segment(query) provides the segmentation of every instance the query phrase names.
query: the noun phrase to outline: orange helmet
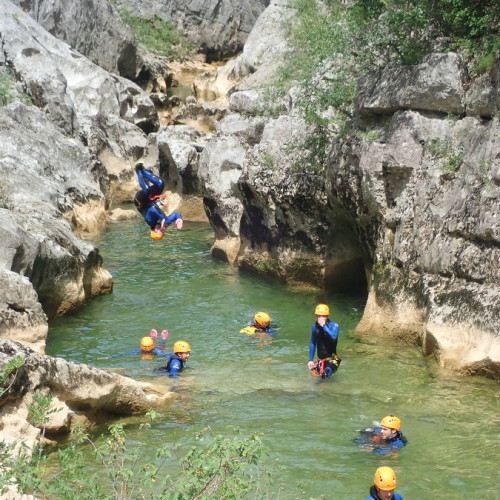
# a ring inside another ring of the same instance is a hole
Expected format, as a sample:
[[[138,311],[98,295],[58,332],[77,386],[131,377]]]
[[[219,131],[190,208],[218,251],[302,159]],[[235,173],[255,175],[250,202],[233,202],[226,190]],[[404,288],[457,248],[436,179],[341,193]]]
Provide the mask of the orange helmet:
[[[187,342],[183,341],[178,341],[174,343],[173,348],[173,352],[176,353],[186,353],[191,351],[191,347],[190,346]]]
[[[383,426],[386,427],[400,431],[401,427],[401,420],[397,417],[393,415],[390,415],[383,418],[380,423],[382,427]]]
[[[155,231],[151,231],[150,235],[151,239],[156,240],[160,240],[164,238],[164,234]]]
[[[324,304],[318,304],[316,307],[315,311],[315,315],[328,316],[330,313],[328,305]]]
[[[374,484],[380,489],[386,491],[390,491],[395,489],[397,485],[396,477],[395,472],[392,468],[385,466],[378,468],[375,473],[374,480]]]
[[[266,328],[270,325],[271,318],[267,313],[263,312],[257,312],[254,317],[254,321],[260,326]]]
[[[141,350],[146,351],[146,352],[150,351],[155,347],[154,342],[154,341],[151,337],[147,336],[141,339],[140,346]]]

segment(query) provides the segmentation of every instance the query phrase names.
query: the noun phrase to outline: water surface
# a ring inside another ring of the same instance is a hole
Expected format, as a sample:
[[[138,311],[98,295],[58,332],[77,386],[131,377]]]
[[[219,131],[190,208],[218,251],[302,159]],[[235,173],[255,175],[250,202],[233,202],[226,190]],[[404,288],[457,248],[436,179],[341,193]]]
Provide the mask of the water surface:
[[[143,460],[152,460],[158,442],[185,447],[196,431],[208,426],[216,432],[228,434],[235,425],[244,435],[263,431],[268,454],[261,461],[274,473],[270,498],[291,499],[327,498],[365,499],[377,466],[388,465],[397,469],[400,493],[408,500],[428,498],[443,499],[500,498],[498,432],[500,428],[498,383],[482,379],[447,377],[439,372],[432,361],[424,359],[417,349],[354,335],[353,331],[361,316],[364,299],[294,289],[267,279],[238,273],[227,264],[211,259],[209,251],[214,235],[207,224],[186,222],[183,231],[168,230],[162,242],[152,242],[142,220],[115,223],[97,240],[107,268],[115,278],[114,294],[93,299],[80,313],[51,322],[46,353],[116,371],[141,380],[170,384],[170,379],[153,371],[162,360],[141,360],[138,355],[106,360],[100,358],[135,348],[151,328],[170,330],[167,346],[180,339],[190,342],[193,352],[186,371],[174,387],[179,396],[148,433],[139,430],[138,418],[124,419],[132,442],[149,445]],[[327,382],[311,377],[306,367],[314,307],[319,302],[327,302],[341,330],[338,351],[343,360],[339,372]],[[389,414],[400,416],[409,443],[396,457],[382,457],[360,450],[352,441],[358,430]],[[280,334],[263,340],[238,333],[258,310],[267,311],[279,326]],[[175,453],[169,468],[173,473],[182,448]],[[264,498],[260,490],[250,497]]]

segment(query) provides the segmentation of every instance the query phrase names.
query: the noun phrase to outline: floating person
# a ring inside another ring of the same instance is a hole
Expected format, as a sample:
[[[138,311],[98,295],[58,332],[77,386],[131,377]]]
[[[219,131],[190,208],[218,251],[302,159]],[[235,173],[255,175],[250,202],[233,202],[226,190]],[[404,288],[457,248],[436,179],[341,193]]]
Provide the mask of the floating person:
[[[158,335],[157,331],[153,329],[150,332],[150,336],[142,337],[139,347],[126,352],[112,355],[101,359],[110,359],[130,355],[141,354],[141,359],[153,359],[154,356],[163,356],[165,357],[170,355],[165,349],[164,344],[169,334],[167,330],[162,330],[161,335],[160,346],[155,345],[155,339]]]
[[[240,333],[244,333],[250,335],[257,333],[264,333],[268,335],[275,335],[279,333],[278,331],[274,329],[271,325],[271,319],[270,315],[265,312],[258,312],[254,315],[254,319],[252,324],[245,327],[240,330]]]
[[[167,226],[175,222],[177,229],[183,228],[183,220],[180,212],[175,212],[167,216],[161,208],[164,204],[163,200],[166,198],[162,193],[164,188],[164,181],[155,175],[149,170],[145,169],[143,163],[139,162],[135,167],[141,190],[137,191],[134,197],[134,204],[143,217],[146,223],[150,226],[151,230],[150,237],[154,240],[159,240],[163,239]]]
[[[361,445],[363,449],[370,450],[377,454],[384,455],[397,453],[401,448],[407,444],[407,438],[401,433],[401,420],[392,414],[383,418],[380,422],[380,426],[366,428],[360,431],[360,436],[352,441]]]
[[[169,376],[173,378],[178,378],[179,374],[183,371],[188,360],[191,352],[191,348],[189,344],[185,341],[176,341],[173,346],[173,354],[168,355],[170,356],[166,366],[162,367],[157,370],[164,371],[168,372]]]
[[[336,352],[339,333],[339,325],[328,318],[330,313],[328,305],[324,304],[318,304],[315,309],[316,321],[313,326],[311,332],[311,338],[309,346],[309,357],[308,368],[313,376],[318,376],[324,379],[329,377],[336,372],[341,362],[341,360]],[[317,352],[318,361],[314,361],[315,353]]]
[[[403,500],[403,497],[395,491],[397,484],[395,471],[390,467],[384,466],[378,468],[375,473],[374,480],[374,485],[370,489],[370,495],[365,500]]]

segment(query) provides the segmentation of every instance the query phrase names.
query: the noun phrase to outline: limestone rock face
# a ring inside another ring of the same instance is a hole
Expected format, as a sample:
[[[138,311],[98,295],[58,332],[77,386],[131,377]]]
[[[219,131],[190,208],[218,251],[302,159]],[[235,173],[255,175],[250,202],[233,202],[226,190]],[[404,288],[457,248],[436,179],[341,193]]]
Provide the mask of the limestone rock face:
[[[329,151],[327,173],[301,168],[310,132],[296,108],[293,89],[281,105],[286,114],[278,118],[251,117],[262,110],[263,94],[257,89],[238,85],[228,99],[232,113],[224,118],[200,156],[199,173],[207,213],[217,236],[211,253],[246,269],[273,275],[291,282],[305,282],[339,291],[368,289],[367,305],[357,332],[378,333],[422,346],[424,354],[435,356],[444,368],[500,378],[500,266],[500,211],[498,89],[498,62],[489,74],[474,79],[457,53],[435,53],[416,66],[389,66],[360,80],[354,113],[358,130],[325,146]],[[235,61],[225,69],[237,74]]]
[[[108,371],[47,356],[37,354],[27,347],[9,340],[0,340],[0,370],[3,370],[8,362],[15,357],[21,357],[24,361],[23,365],[10,377],[7,391],[3,396],[5,402],[0,408],[0,424],[2,441],[10,442],[21,437],[26,440],[26,444],[31,445],[39,438],[41,430],[34,427],[28,420],[28,406],[33,400],[33,393],[50,394],[54,397],[52,408],[57,409],[47,427],[48,434],[67,433],[75,423],[83,417],[91,422],[101,422],[108,416],[138,414],[143,413],[149,409],[166,403],[172,395],[166,388],[136,381]]]
[[[123,162],[130,157],[136,158],[142,154],[147,142],[145,134],[158,129],[158,116],[152,102],[140,88],[128,80],[108,73],[77,52],[69,48],[67,44],[55,38],[15,5],[6,0],[0,13],[0,33],[3,50],[0,61],[15,70],[18,79],[32,98],[33,103],[47,114],[53,122],[69,136],[78,136],[101,160],[104,165],[112,164],[112,158],[118,158]]]
[[[286,39],[285,22],[294,16],[295,10],[290,6],[291,0],[273,0],[258,18],[243,48],[242,53],[222,67],[218,68],[215,73],[203,74],[196,78],[193,84],[196,95],[211,95],[221,99],[234,90],[251,90],[263,86],[272,84],[277,75],[284,60],[284,55],[288,49]]]
[[[223,1],[209,0],[192,0],[188,2],[180,0],[118,0],[117,5],[125,5],[132,15],[147,18],[158,17],[164,21],[171,22],[186,33],[192,44],[200,52],[206,54],[208,60],[216,60],[235,55],[240,51],[261,12],[269,5],[269,0],[227,0]]]
[[[109,273],[102,268],[102,259],[98,250],[91,244],[78,239],[72,229],[89,232],[103,229],[106,220],[104,196],[92,171],[93,162],[86,148],[80,143],[63,135],[46,116],[35,108],[18,103],[2,108],[0,115],[0,170],[2,178],[1,195],[5,208],[0,209],[2,250],[1,267],[29,278],[48,317],[62,315],[79,307],[90,297],[112,291],[112,279]],[[17,138],[15,145],[9,140],[11,136]],[[47,144],[58,145],[49,150]]]
[[[137,76],[141,68],[141,60],[130,29],[122,21],[111,3],[105,0],[75,0],[68,2],[61,0],[55,0],[48,2],[29,0],[11,0],[30,15],[35,21],[56,38],[65,42],[73,49],[86,57],[99,66],[107,71],[132,79]]]

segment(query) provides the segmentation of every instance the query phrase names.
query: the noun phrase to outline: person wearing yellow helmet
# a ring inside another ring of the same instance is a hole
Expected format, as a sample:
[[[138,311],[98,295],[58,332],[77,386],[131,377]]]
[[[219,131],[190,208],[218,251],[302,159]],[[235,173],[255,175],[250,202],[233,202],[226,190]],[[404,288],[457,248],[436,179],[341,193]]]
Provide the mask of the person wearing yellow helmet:
[[[271,318],[269,314],[261,311],[262,312],[257,312],[254,316],[253,322],[249,325],[241,329],[239,333],[245,333],[250,335],[256,333],[262,333],[270,335],[275,335],[279,333],[276,329],[271,326]]]
[[[309,348],[309,358],[308,367],[312,374],[324,378],[328,378],[336,372],[340,364],[341,360],[337,354],[337,344],[339,333],[339,325],[328,318],[330,313],[328,305],[324,304],[318,304],[315,309],[316,321],[312,327]],[[314,362],[315,353],[317,353],[318,360]]]
[[[370,491],[370,495],[365,500],[403,500],[403,497],[395,491],[397,485],[396,474],[392,467],[382,466],[375,471],[374,480],[374,485],[371,486]]]
[[[155,175],[149,170],[145,169],[143,163],[139,162],[135,167],[141,189],[134,195],[134,203],[139,212],[143,215],[145,222],[151,227],[150,238],[157,241],[163,239],[167,226],[175,222],[177,229],[181,229],[183,225],[182,215],[178,212],[174,212],[168,216],[162,210],[164,196],[161,194],[164,188],[164,181]]]
[[[168,372],[169,376],[173,378],[178,378],[179,373],[185,369],[185,365],[190,357],[191,349],[190,345],[185,341],[176,341],[173,346],[173,354],[170,354],[168,361],[165,367],[164,367],[159,370]]]
[[[360,431],[360,436],[353,441],[361,445],[364,450],[372,450],[375,454],[384,455],[397,453],[401,448],[407,444],[407,439],[401,431],[401,420],[397,417],[393,415],[388,415],[381,420],[379,425],[366,428]]]
[[[158,335],[156,330],[150,330],[150,335],[142,337],[140,343],[139,347],[131,350],[124,353],[115,354],[103,359],[110,359],[124,356],[129,355],[141,354],[143,359],[150,359],[154,356],[169,356],[169,353],[165,352],[165,348],[163,345],[155,346],[155,339]],[[164,344],[166,339],[168,336],[168,331],[164,329],[161,333],[161,337],[160,344]]]

